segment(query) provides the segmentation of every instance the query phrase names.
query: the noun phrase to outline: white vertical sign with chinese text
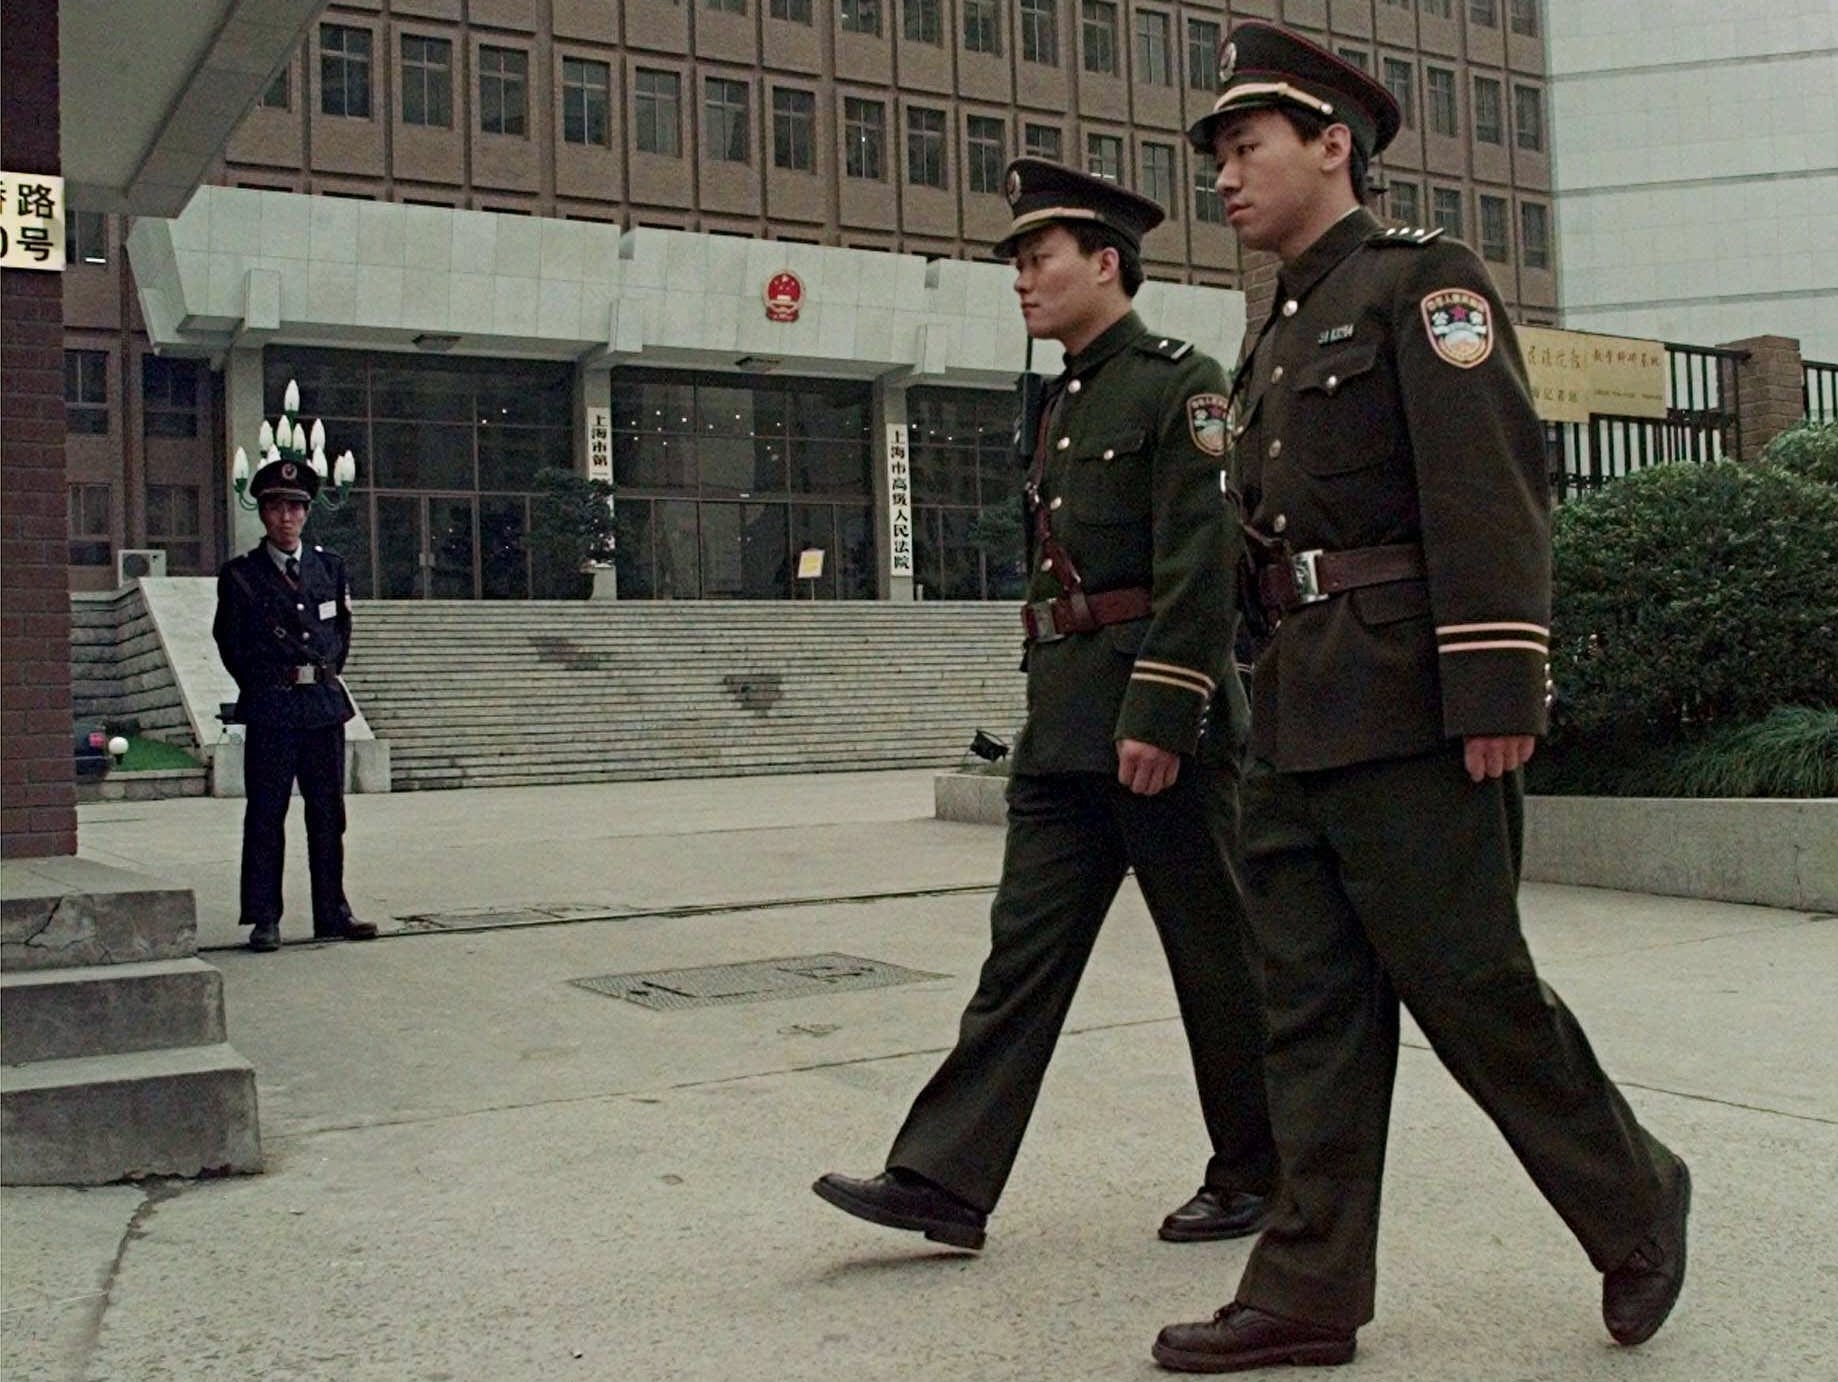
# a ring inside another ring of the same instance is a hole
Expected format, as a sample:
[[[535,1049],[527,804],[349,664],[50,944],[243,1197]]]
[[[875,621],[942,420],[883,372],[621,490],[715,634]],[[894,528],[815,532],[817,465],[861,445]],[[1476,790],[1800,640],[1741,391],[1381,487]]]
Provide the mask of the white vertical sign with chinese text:
[[[588,457],[587,475],[590,480],[603,480],[611,484],[613,478],[611,450],[610,408],[590,406],[586,410]]]
[[[62,271],[65,266],[65,222],[64,181],[61,176],[0,172],[0,268]]]
[[[914,572],[911,506],[911,471],[908,447],[908,427],[904,424],[888,424],[887,429],[887,462],[891,576],[910,578]]]

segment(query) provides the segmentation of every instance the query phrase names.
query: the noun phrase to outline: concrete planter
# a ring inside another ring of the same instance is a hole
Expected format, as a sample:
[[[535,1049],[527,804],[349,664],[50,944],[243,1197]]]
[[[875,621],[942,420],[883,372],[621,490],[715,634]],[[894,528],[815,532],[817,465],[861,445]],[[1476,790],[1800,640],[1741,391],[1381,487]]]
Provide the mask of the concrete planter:
[[[78,784],[79,802],[141,801],[206,795],[209,771],[201,765],[191,768],[114,772],[95,782]]]
[[[1527,800],[1525,876],[1529,880],[1755,904],[1810,911],[1838,910],[1838,799],[1669,799],[1537,796]],[[953,772],[935,778],[935,815],[940,819],[985,824],[1004,824],[1006,777]]]

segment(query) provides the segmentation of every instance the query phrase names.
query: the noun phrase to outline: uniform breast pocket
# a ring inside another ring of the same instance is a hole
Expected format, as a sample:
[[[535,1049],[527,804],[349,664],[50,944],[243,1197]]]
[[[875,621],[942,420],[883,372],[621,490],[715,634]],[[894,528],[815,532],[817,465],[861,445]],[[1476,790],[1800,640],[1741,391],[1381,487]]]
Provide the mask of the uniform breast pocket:
[[[1381,463],[1390,455],[1395,429],[1394,391],[1390,385],[1388,371],[1380,365],[1378,340],[1369,340],[1313,359],[1296,370],[1291,417],[1299,465],[1313,475],[1326,476],[1361,470]]]
[[[1146,428],[1097,433],[1078,442],[1067,477],[1067,503],[1078,523],[1099,525],[1134,523],[1148,517],[1151,508],[1150,433]]]

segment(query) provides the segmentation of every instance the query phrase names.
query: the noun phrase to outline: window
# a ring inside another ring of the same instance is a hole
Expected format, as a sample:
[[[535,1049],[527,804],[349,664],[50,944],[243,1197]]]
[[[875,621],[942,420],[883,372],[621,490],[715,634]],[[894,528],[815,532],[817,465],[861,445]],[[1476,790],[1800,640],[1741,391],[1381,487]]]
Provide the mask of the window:
[[[773,117],[774,167],[809,172],[814,171],[814,134],[815,96],[812,92],[790,88],[774,87],[773,92]]]
[[[1414,183],[1393,181],[1387,191],[1387,206],[1391,219],[1412,226],[1422,225],[1421,215],[1420,188]]]
[[[448,40],[403,34],[401,38],[402,123],[411,126],[450,128],[452,123],[451,107],[452,77],[451,44]]]
[[[1178,208],[1175,192],[1176,166],[1174,146],[1168,144],[1156,143],[1145,143],[1142,148],[1142,193],[1166,209],[1170,220],[1176,219]]]
[[[262,109],[289,110],[291,106],[291,65],[281,68],[263,91],[257,102],[257,108]]]
[[[1195,169],[1193,189],[1194,195],[1193,217],[1196,222],[1210,224],[1225,224],[1223,199],[1216,187],[1216,176],[1209,162],[1200,159]]]
[[[1114,181],[1120,181],[1122,172],[1122,141],[1120,137],[1106,135],[1092,134],[1087,137],[1087,170],[1090,174]]]
[[[143,435],[152,438],[194,437],[198,435],[197,398],[197,367],[195,361],[170,359],[149,354],[142,356]]]
[[[1498,27],[1498,9],[1497,0],[1469,0],[1469,18],[1471,23],[1487,27]]]
[[[1020,0],[1022,54],[1023,60],[1054,66],[1059,64],[1057,32],[1058,0]]]
[[[564,57],[562,65],[563,87],[563,130],[565,143],[605,146],[610,145],[610,66],[602,62]]]
[[[1430,131],[1434,134],[1452,137],[1459,136],[1459,124],[1455,88],[1455,73],[1451,70],[1431,66],[1426,69],[1426,87]]]
[[[1119,71],[1118,60],[1118,5],[1110,0],[1082,0],[1083,67],[1086,71],[1097,74],[1117,75]]]
[[[1003,171],[1007,161],[1005,122],[999,118],[971,115],[966,117],[966,135],[968,159],[967,177],[970,192],[1000,194],[1003,190]]]
[[[1343,47],[1336,50],[1340,58],[1363,72],[1370,72],[1370,55],[1364,50],[1355,48]]]
[[[66,403],[66,431],[74,434],[105,435],[109,429],[108,386],[108,353],[101,350],[65,350],[64,355],[64,388]]]
[[[1158,12],[1143,10],[1137,12],[1135,28],[1136,51],[1135,74],[1139,84],[1164,86],[1171,84],[1171,45],[1169,16]]]
[[[1039,158],[1054,162],[1060,162],[1062,158],[1062,131],[1059,127],[1029,123],[1024,126],[1023,152],[1027,156]]]
[[[903,35],[909,41],[934,45],[942,45],[942,0],[905,0],[903,16]]]
[[[1421,0],[1421,9],[1426,13],[1439,18],[1448,19],[1452,18],[1452,0]]]
[[[1220,26],[1214,22],[1189,19],[1187,23],[1187,80],[1189,88],[1210,91],[1216,87],[1219,66]]]
[[[108,262],[107,222],[104,213],[76,210],[68,213],[66,235],[66,263],[103,265]]]
[[[886,131],[885,108],[881,102],[852,98],[844,98],[845,169],[848,177],[878,181],[885,178],[885,147]]]
[[[1483,257],[1489,261],[1506,262],[1510,256],[1508,220],[1508,204],[1503,198],[1482,194],[1479,198],[1480,246]]]
[[[748,126],[749,91],[746,82],[711,77],[705,80],[704,125],[704,154],[712,160],[745,163],[750,161]]]
[[[840,19],[842,30],[878,36],[881,32],[881,11],[880,0],[840,0]]]
[[[635,110],[636,146],[639,151],[675,157],[680,155],[680,83],[677,73],[638,68],[635,74]]]
[[[725,13],[744,15],[746,11],[745,0],[704,0],[704,9],[711,11]]]
[[[1025,543],[1016,523],[1008,521],[1015,510],[1016,471],[1013,460],[1014,397],[997,391],[920,387],[907,392],[911,458],[914,575],[928,599],[1017,599],[1026,591]]]
[[[320,29],[320,108],[323,115],[369,119],[370,105],[372,35],[370,30],[324,23]]]
[[[1459,237],[1463,236],[1463,197],[1460,189],[1442,188],[1432,188],[1431,220],[1434,226],[1442,229],[1452,236]]]
[[[73,483],[68,486],[69,564],[87,566],[108,566],[113,560],[110,518],[112,488],[106,483]]]
[[[1515,110],[1514,115],[1516,145],[1520,148],[1532,151],[1541,151],[1544,146],[1542,106],[1542,91],[1538,88],[1515,84],[1514,91]]]
[[[1539,32],[1538,11],[1537,0],[1509,0],[1509,17],[1510,27],[1513,33],[1528,36],[1536,36]]]
[[[148,546],[166,549],[170,565],[178,569],[198,569],[202,564],[202,544],[200,540],[200,488],[192,485],[148,484],[146,495],[146,521]]]
[[[1529,269],[1548,269],[1550,265],[1548,208],[1541,204],[1527,202],[1521,204],[1521,253],[1524,266]]]
[[[521,50],[482,45],[479,56],[480,125],[482,132],[512,136],[525,136],[527,128],[528,54]]]
[[[770,0],[769,9],[769,18],[808,25],[813,23],[812,5],[811,0]]]
[[[1474,81],[1474,128],[1476,141],[1498,145],[1504,142],[1504,120],[1501,84],[1496,80],[1477,77]]]
[[[1400,108],[1402,129],[1415,129],[1415,105],[1413,87],[1413,69],[1409,62],[1397,59],[1388,58],[1384,60],[1384,84]]]
[[[966,51],[997,55],[1001,53],[1000,31],[1001,27],[999,0],[961,0],[964,32],[964,47]]]
[[[911,185],[941,188],[947,187],[945,167],[945,114],[939,110],[914,107],[907,111],[907,179]]]

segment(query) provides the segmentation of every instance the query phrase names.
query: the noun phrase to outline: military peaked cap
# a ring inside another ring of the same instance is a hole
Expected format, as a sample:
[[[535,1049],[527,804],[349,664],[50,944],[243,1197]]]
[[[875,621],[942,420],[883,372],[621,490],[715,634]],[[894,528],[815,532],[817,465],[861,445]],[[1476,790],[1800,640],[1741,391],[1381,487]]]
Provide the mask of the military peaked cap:
[[[1015,217],[1009,231],[994,249],[998,258],[1011,258],[1021,236],[1054,223],[1089,224],[1100,226],[1138,253],[1144,236],[1163,221],[1166,212],[1156,202],[1108,180],[1040,159],[1020,157],[1009,165],[1006,175],[1006,194]]]
[[[1361,151],[1370,159],[1384,149],[1398,132],[1402,115],[1392,95],[1363,71],[1308,40],[1274,25],[1254,21],[1242,23],[1231,31],[1220,50],[1221,93],[1210,112],[1188,130],[1190,141],[1199,152],[1213,154],[1215,133],[1226,119],[1253,109],[1286,107],[1307,111],[1331,123],[1345,123]]]
[[[277,459],[264,464],[256,471],[249,484],[249,493],[258,503],[269,498],[294,500],[311,504],[320,486],[320,477],[308,462],[285,459]]]

